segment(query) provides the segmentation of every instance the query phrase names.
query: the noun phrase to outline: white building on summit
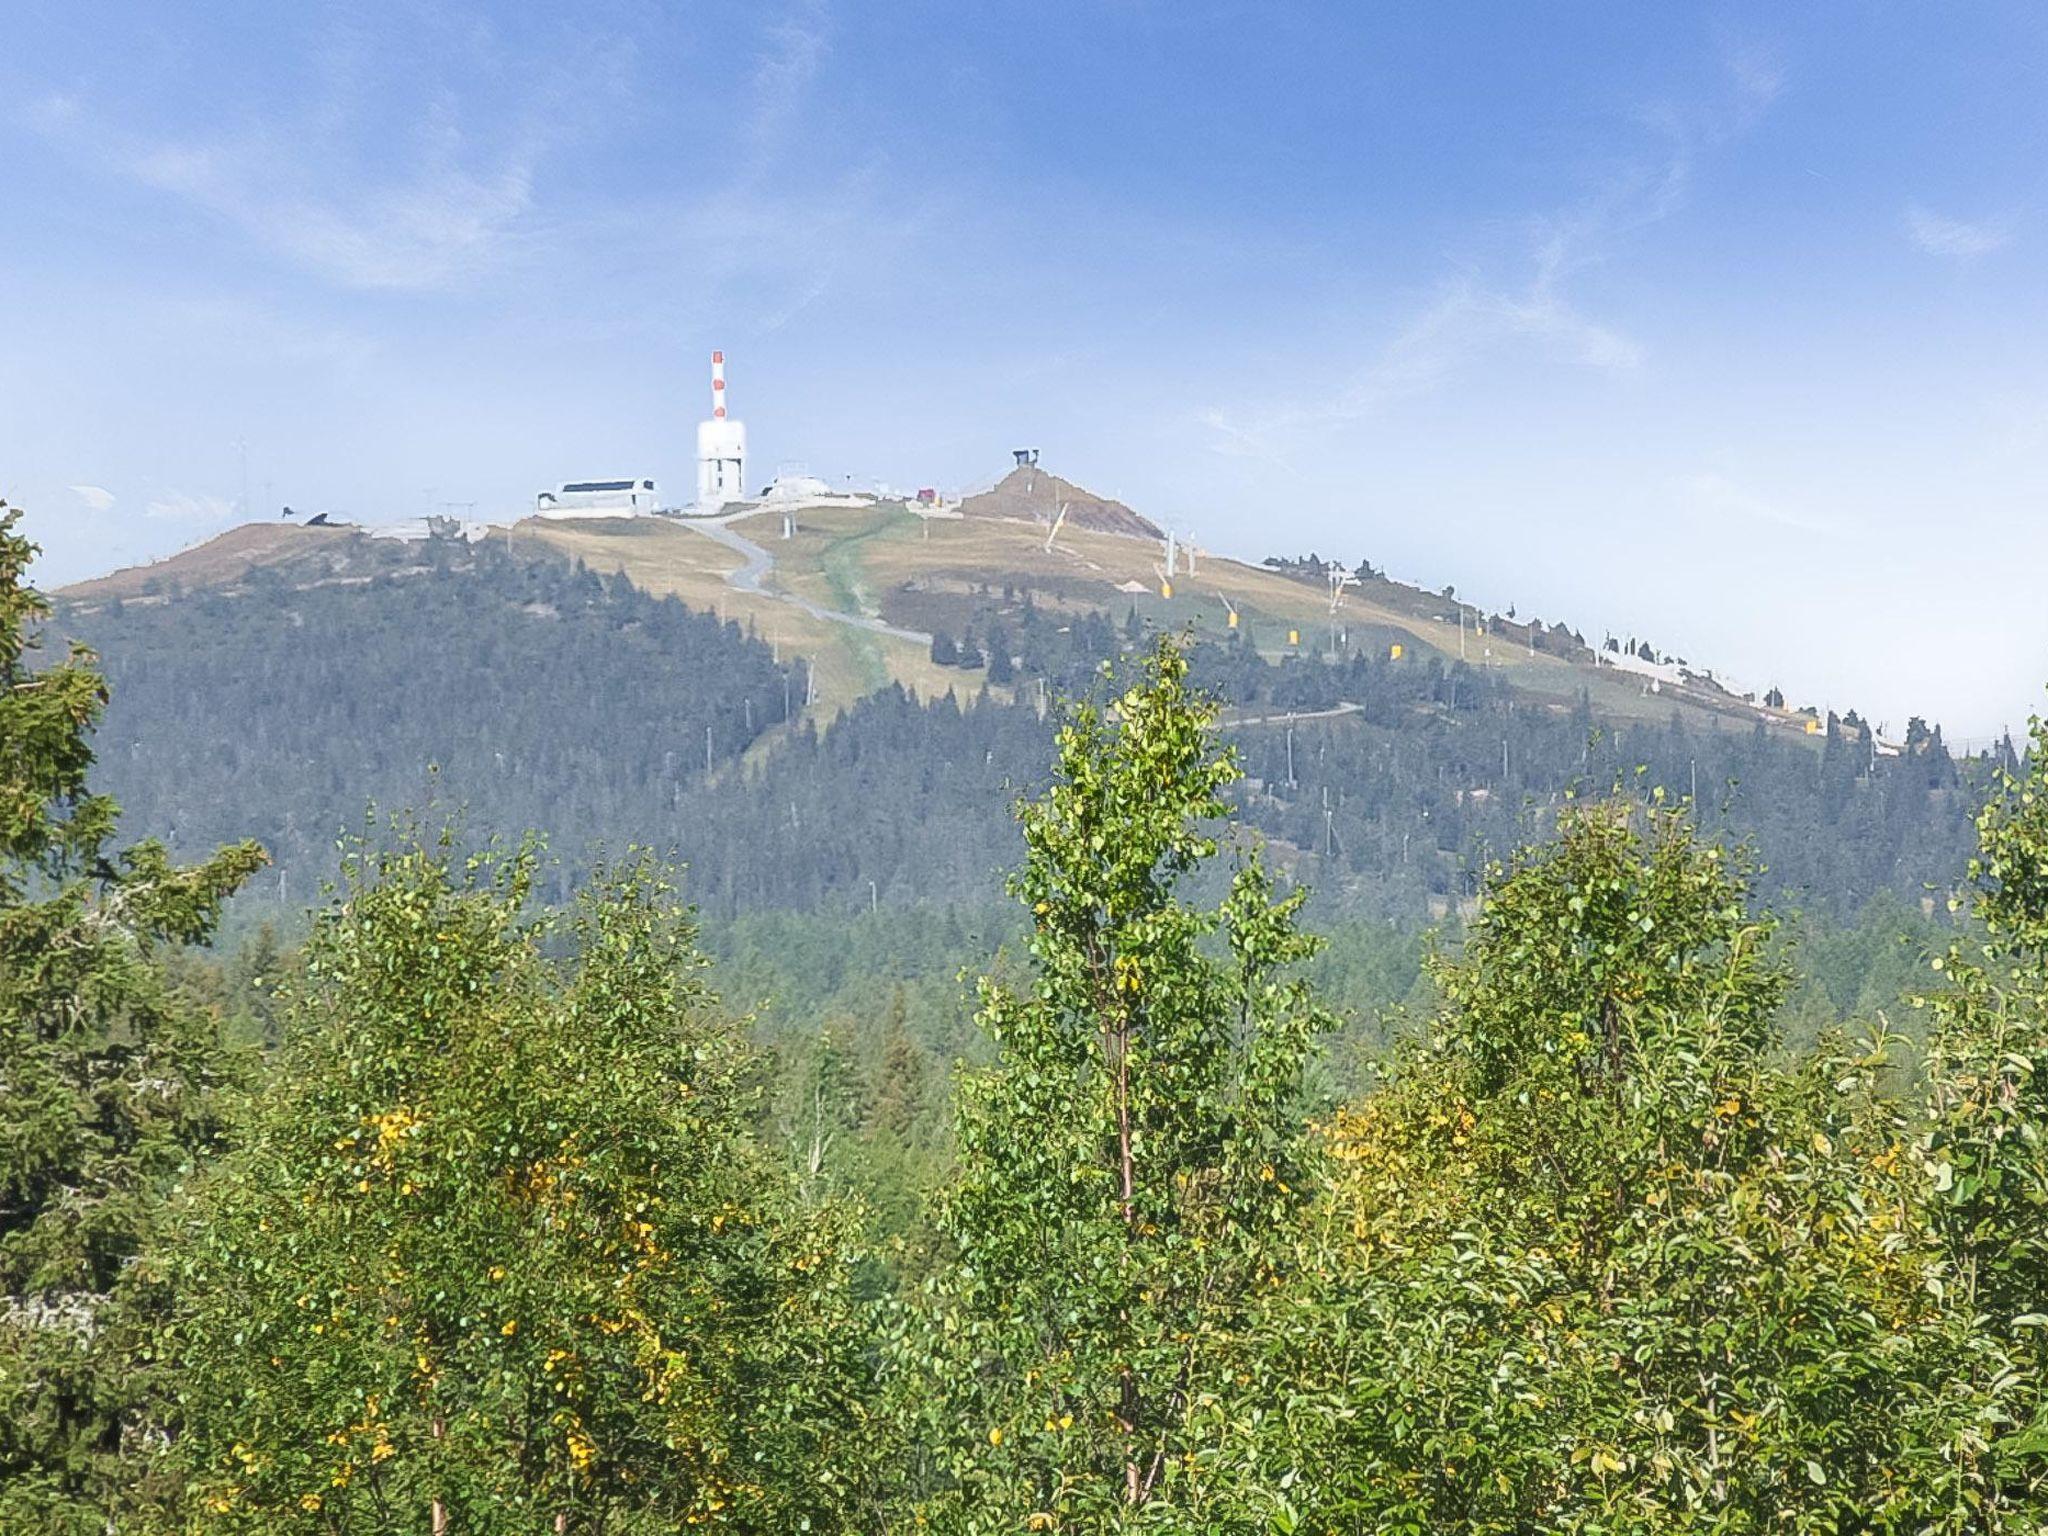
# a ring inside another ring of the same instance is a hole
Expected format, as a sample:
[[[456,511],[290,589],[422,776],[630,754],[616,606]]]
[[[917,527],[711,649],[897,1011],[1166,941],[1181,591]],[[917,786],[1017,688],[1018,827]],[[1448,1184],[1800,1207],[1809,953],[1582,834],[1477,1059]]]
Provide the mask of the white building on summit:
[[[536,515],[548,518],[614,517],[650,514],[657,510],[659,502],[655,481],[649,477],[565,482],[553,489],[538,493],[535,504]]]
[[[696,507],[701,511],[712,511],[728,502],[744,499],[744,469],[746,453],[745,424],[728,418],[723,353],[715,350],[712,355],[712,417],[700,423],[697,430],[698,468]]]

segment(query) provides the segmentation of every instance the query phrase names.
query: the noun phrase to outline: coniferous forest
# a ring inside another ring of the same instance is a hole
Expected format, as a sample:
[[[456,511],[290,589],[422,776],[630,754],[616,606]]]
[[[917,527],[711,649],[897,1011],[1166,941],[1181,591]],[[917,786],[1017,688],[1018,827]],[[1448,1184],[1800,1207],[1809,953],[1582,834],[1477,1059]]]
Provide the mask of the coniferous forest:
[[[472,564],[311,593],[256,581],[191,624],[160,603],[55,614],[26,581],[32,548],[0,514],[0,1531],[94,1532],[2036,1532],[2048,1527],[2048,727],[2024,751],[1958,763],[1924,727],[1892,758],[1844,719],[1817,745],[1532,710],[1479,670],[1287,661],[1013,604],[955,699],[881,693],[820,728],[797,710],[808,680],[754,637],[579,569],[477,551]]]
[[[244,835],[261,839],[273,858],[266,897],[280,912],[311,905],[333,870],[336,837],[360,831],[366,806],[431,806],[489,835],[543,828],[567,875],[605,847],[656,846],[688,865],[690,897],[709,919],[763,911],[843,912],[872,905],[990,908],[1015,853],[1009,803],[1046,784],[1055,719],[1040,700],[1088,694],[1101,664],[1142,652],[1150,638],[1134,617],[1038,609],[1028,593],[990,594],[967,646],[1011,661],[1009,685],[963,669],[956,694],[924,702],[887,687],[822,725],[802,709],[808,684],[801,657],[778,663],[765,640],[564,561],[438,540],[364,584],[303,584],[259,566],[239,588],[174,599],[67,605],[60,626],[100,654],[113,696],[97,738],[102,779],[134,826],[195,851]],[[1980,766],[1952,759],[1938,732],[1912,721],[1900,756],[1878,755],[1862,720],[1833,721],[1818,747],[1753,728],[1666,721],[1622,726],[1533,704],[1485,668],[1434,658],[1404,665],[1354,652],[1341,666],[1315,655],[1270,661],[1240,642],[1193,646],[1193,675],[1225,702],[1245,776],[1230,792],[1235,813],[1300,859],[1321,913],[1419,924],[1474,896],[1488,859],[1545,834],[1566,795],[1624,791],[1693,799],[1704,831],[1755,845],[1764,892],[1801,910],[1851,922],[1880,894],[1912,905],[1958,880],[1982,783]]]

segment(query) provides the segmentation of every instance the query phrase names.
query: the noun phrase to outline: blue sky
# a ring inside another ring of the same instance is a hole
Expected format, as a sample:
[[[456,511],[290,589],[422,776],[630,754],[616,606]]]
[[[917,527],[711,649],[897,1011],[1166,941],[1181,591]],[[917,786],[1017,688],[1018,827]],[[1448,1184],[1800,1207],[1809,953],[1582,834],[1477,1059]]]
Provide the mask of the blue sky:
[[[1032,442],[1050,466],[1243,556],[1313,549],[1587,630],[1637,635],[1754,684],[1892,723],[1919,712],[1973,737],[2025,719],[2048,672],[2048,9],[2033,3],[1784,5],[1041,3],[212,4],[204,8],[12,0],[0,22],[0,495],[28,507],[49,583],[162,554],[219,530],[249,501],[395,519],[452,500],[504,515],[564,477],[645,472],[687,489],[708,350],[723,346],[760,477],[789,462],[831,478],[971,488]]]

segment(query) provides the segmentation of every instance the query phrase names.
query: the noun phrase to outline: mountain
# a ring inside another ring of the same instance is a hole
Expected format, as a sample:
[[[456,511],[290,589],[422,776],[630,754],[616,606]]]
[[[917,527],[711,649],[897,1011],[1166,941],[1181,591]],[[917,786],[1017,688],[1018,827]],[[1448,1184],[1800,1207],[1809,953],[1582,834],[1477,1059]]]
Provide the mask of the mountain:
[[[800,705],[807,684],[801,662],[783,665],[738,626],[557,560],[513,560],[502,549],[432,548],[418,565],[392,562],[393,546],[366,540],[353,545],[322,541],[324,554],[353,561],[377,556],[383,570],[295,583],[262,566],[234,589],[63,606],[59,623],[100,652],[112,699],[96,740],[100,780],[123,804],[130,827],[195,850],[238,837],[259,838],[275,857],[276,898],[309,902],[332,869],[336,837],[362,829],[368,809],[420,808],[429,818],[462,815],[478,838],[541,829],[578,862],[591,846],[653,840],[686,784],[735,761]]]
[[[1164,538],[1164,530],[1119,501],[1102,497],[1034,465],[1020,465],[988,491],[966,497],[959,507],[963,516],[971,518],[1001,518],[1050,526],[1056,519],[1080,529],[1155,540]]]
[[[1817,721],[1742,699],[1689,668],[1632,654],[1633,671],[1600,662],[1569,630],[1482,613],[1372,573],[1336,587],[1323,561],[1290,560],[1257,567],[1201,555],[1162,592],[1160,545],[1099,530],[917,512],[889,504],[744,514],[715,527],[661,519],[523,523],[478,537],[387,538],[348,528],[245,527],[160,564],[63,590],[58,623],[102,653],[114,698],[98,740],[103,783],[128,807],[131,828],[191,849],[257,835],[278,860],[263,899],[299,907],[332,871],[336,836],[361,827],[367,804],[461,814],[468,837],[548,833],[564,887],[597,849],[648,843],[688,862],[691,893],[715,916],[888,904],[986,910],[1018,850],[1006,808],[1043,778],[1055,716],[1043,701],[1097,687],[1098,672],[1163,629],[1192,633],[1198,677],[1221,694],[1248,775],[1238,794],[1246,818],[1317,891],[1320,906],[1412,925],[1470,899],[1488,859],[1545,830],[1563,796],[1615,787],[1695,797],[1711,831],[1755,844],[1769,866],[1767,889],[1818,910],[1853,913],[1885,891],[1908,903],[1955,880],[1965,860],[1977,764],[1952,762],[1937,733],[1918,728],[1898,752],[1880,754],[1859,721]]]
[[[1149,520],[1034,467],[1019,469],[953,514],[931,515],[900,502],[758,510],[708,525],[685,519],[526,520],[485,538],[524,557],[556,552],[650,592],[750,625],[777,651],[805,656],[816,669],[814,705],[828,716],[893,681],[921,697],[937,696],[962,680],[930,658],[934,636],[961,639],[1027,598],[1039,609],[1075,616],[1103,611],[1156,628],[1247,642],[1268,659],[1369,653],[1419,664],[1432,657],[1489,673],[1535,705],[1567,713],[1584,698],[1602,720],[1664,720],[1674,711],[1701,725],[1818,736],[1824,723],[1813,712],[1784,710],[1726,688],[1707,670],[1629,650],[1594,650],[1565,625],[1498,613],[1388,578],[1361,560],[1333,597],[1334,561],[1276,559],[1259,566],[1182,548],[1168,582],[1163,541]],[[71,603],[234,589],[252,569],[274,569],[294,584],[355,581],[411,560],[406,542],[345,528],[250,525],[165,561],[63,590]],[[1070,509],[1055,534],[1048,525],[1062,500]]]

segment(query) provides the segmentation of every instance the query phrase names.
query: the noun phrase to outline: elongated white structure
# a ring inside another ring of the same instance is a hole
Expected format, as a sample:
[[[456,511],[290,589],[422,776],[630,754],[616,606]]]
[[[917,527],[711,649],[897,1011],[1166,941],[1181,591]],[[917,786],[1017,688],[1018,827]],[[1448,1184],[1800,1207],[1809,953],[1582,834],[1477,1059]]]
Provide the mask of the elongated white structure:
[[[659,506],[656,482],[650,478],[617,478],[566,482],[536,495],[535,510],[537,515],[548,518],[610,517],[652,514]]]
[[[712,352],[712,417],[699,423],[697,434],[698,456],[697,507],[710,510],[743,497],[746,438],[744,424],[728,417],[723,352]]]

